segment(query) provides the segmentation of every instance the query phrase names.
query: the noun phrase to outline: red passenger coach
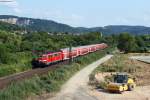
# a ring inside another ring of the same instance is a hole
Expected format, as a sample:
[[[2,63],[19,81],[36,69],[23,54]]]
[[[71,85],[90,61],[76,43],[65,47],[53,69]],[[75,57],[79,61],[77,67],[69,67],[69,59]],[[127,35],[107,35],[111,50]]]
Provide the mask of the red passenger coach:
[[[78,49],[73,47],[70,52],[69,48],[67,48],[61,49],[61,51],[63,55],[63,60],[65,60],[79,56]]]
[[[78,47],[79,53],[80,55],[84,55],[89,53],[90,49],[89,46],[80,46],[82,47]]]
[[[93,45],[91,45],[90,48],[90,52],[95,52],[96,51],[96,47]]]
[[[102,48],[101,49],[107,48],[109,46],[107,44],[103,43],[102,44]]]

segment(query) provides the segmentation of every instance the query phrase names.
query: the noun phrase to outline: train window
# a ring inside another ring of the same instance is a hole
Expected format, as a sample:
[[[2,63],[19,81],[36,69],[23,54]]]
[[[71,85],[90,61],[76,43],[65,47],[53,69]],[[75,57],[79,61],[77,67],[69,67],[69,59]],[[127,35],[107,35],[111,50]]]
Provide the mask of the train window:
[[[51,57],[52,59],[52,55],[48,55],[49,60]]]
[[[43,58],[47,58],[47,56],[45,55],[43,55]]]
[[[54,54],[54,56],[58,56],[60,54]]]

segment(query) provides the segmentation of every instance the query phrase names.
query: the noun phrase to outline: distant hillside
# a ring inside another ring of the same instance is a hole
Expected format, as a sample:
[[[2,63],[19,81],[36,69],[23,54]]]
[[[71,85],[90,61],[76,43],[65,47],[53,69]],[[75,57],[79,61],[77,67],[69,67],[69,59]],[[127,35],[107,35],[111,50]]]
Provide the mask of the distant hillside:
[[[113,25],[102,27],[87,28],[81,27],[72,27],[68,25],[59,23],[56,22],[51,20],[37,19],[22,17],[13,16],[9,15],[0,15],[0,21],[5,22],[12,24],[18,25],[19,26],[24,27],[29,31],[37,31],[54,32],[64,32],[77,33],[94,32],[102,32],[104,34],[118,34],[124,32],[126,32],[134,34],[146,34],[150,33],[150,27],[140,26],[134,26],[118,25]]]
[[[144,34],[150,34],[150,27],[140,26],[132,26],[118,25],[113,25],[109,26],[105,26],[104,29],[105,34],[106,33],[110,33],[110,34],[114,33],[118,34],[119,33],[126,32],[134,34],[139,34],[137,35]]]
[[[31,31],[39,31],[54,32],[75,32],[75,29],[72,27],[71,26],[59,23],[49,20],[37,19],[30,18],[20,17],[14,16],[4,15],[0,15],[0,21],[10,23],[8,24],[13,24],[18,25],[23,27],[27,27],[25,28]]]

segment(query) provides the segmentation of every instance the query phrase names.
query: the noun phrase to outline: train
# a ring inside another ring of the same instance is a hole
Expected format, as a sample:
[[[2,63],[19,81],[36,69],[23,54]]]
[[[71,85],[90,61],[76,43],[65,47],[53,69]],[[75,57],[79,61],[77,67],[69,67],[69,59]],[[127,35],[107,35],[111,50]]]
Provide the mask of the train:
[[[95,52],[99,50],[101,50],[106,48],[109,46],[105,43],[99,43],[101,44],[96,44],[81,46],[69,48],[65,48],[58,50],[60,51],[52,52],[48,52],[41,55],[37,58],[32,60],[32,66],[33,68],[42,67],[48,66],[55,63],[63,61],[74,58],[85,55],[90,53]]]

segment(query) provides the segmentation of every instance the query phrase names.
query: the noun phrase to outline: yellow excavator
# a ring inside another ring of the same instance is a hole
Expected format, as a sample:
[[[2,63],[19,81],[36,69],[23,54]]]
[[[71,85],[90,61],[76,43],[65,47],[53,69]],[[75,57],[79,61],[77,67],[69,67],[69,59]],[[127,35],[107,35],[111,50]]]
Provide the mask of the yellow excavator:
[[[107,87],[105,88],[110,92],[117,92],[122,93],[124,91],[130,91],[134,90],[135,86],[136,86],[135,81],[136,80],[130,77],[129,76],[127,73],[118,73],[114,75],[114,82],[112,82],[108,83]]]

